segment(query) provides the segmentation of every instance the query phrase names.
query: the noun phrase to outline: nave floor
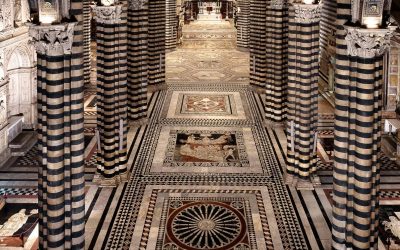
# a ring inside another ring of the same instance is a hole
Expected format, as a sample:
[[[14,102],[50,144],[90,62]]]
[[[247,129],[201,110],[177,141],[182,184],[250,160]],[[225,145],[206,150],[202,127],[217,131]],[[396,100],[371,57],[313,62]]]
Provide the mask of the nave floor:
[[[283,129],[271,129],[264,126],[263,96],[248,89],[248,54],[228,48],[218,49],[199,47],[195,50],[182,48],[167,55],[167,78],[168,88],[149,95],[149,121],[146,125],[130,128],[128,136],[130,181],[116,188],[100,187],[91,182],[95,168],[95,149],[94,129],[88,124],[85,130],[86,152],[86,249],[130,249],[134,250],[175,249],[232,249],[236,250],[275,249],[330,249],[331,205],[331,164],[321,164],[322,186],[312,191],[305,190],[299,191],[284,185],[286,138]],[[8,167],[1,169],[0,194],[20,202],[37,203],[37,163],[34,150],[26,156],[19,158]],[[390,177],[383,182],[382,205],[397,209],[400,202],[400,180],[396,172],[387,172]],[[86,97],[86,116],[94,115],[95,105],[93,93],[89,93]],[[322,112],[332,112],[326,105]]]

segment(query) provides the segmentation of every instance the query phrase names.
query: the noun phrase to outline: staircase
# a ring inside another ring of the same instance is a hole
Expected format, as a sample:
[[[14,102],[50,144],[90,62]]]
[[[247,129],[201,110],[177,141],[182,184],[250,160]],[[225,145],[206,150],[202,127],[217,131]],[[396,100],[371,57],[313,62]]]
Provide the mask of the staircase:
[[[23,156],[36,144],[37,140],[37,136],[36,132],[32,131],[23,131],[17,136],[9,143],[9,147],[11,151],[11,155],[14,156]]]

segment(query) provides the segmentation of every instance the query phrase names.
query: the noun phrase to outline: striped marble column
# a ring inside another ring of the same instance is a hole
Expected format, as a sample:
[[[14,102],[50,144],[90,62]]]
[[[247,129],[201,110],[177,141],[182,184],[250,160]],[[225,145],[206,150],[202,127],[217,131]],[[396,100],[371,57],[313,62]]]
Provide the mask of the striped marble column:
[[[90,45],[91,41],[90,37],[91,31],[91,15],[90,4],[90,0],[84,0],[82,1],[83,5],[83,34],[84,38],[83,42],[84,52],[84,81],[85,85],[90,83],[91,61]]]
[[[297,187],[299,189],[312,189],[311,176],[316,170],[316,134],[318,119],[318,90],[319,68],[319,35],[320,5],[316,4],[292,4],[289,11],[288,72],[288,100],[287,105],[288,109],[287,124],[287,183]]]
[[[266,62],[266,75],[265,92],[266,96],[265,101],[265,105],[266,119],[267,123],[282,123],[286,117],[287,84],[288,45],[288,6],[286,0],[272,0],[267,7],[266,32],[266,46],[265,50]]]
[[[166,15],[165,0],[149,0],[148,23],[148,75],[149,91],[155,91],[165,87],[165,58],[166,32],[166,28],[165,24],[166,20]]]
[[[250,60],[250,86],[256,90],[261,92],[265,92],[266,70],[266,52],[265,54],[266,46],[266,8],[267,2],[264,0],[250,0],[249,5],[250,5],[249,12],[249,38]]]
[[[37,61],[38,135],[39,151],[42,165],[39,169],[38,191],[39,223],[39,249],[84,249],[84,226],[85,222],[84,191],[85,182],[84,171],[83,98],[82,21],[81,14],[82,6],[81,2],[71,2],[71,14],[75,14],[79,23],[66,23],[55,25],[31,26],[30,34],[37,51]]]
[[[165,36],[165,48],[166,52],[172,51],[176,49],[177,41],[177,22],[176,15],[177,9],[176,4],[176,0],[166,0],[165,3],[166,9]]]
[[[238,48],[247,49],[248,49],[249,37],[249,23],[250,5],[249,1],[245,0],[239,0],[237,4],[238,4],[238,8],[240,8],[240,12],[237,13],[237,44]]]
[[[103,186],[115,186],[122,182],[127,181],[127,116],[127,28],[126,5],[119,4],[114,6],[97,6],[93,8],[95,16],[97,30],[96,34],[97,48],[97,133],[98,146],[97,159],[98,166],[94,181]]]
[[[377,249],[378,232],[377,228],[379,221],[378,215],[380,170],[380,164],[378,157],[380,151],[381,129],[382,96],[383,74],[383,57],[390,45],[391,29],[366,29],[344,26],[344,17],[350,18],[350,1],[338,0],[338,21],[335,102],[334,174],[333,179],[333,216],[332,221],[333,249]]]
[[[128,95],[128,115],[129,123],[132,125],[140,123],[146,119],[147,115],[147,97],[148,75],[148,14],[148,4],[143,0],[129,0],[128,15]]]

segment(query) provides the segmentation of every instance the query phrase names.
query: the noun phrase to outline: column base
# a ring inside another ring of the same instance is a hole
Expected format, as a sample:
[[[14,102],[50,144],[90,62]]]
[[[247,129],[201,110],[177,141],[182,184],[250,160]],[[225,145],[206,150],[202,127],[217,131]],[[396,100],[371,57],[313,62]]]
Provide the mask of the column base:
[[[97,173],[94,175],[93,182],[101,187],[117,187],[119,184],[127,182],[129,178],[129,173],[127,172],[125,172],[121,174],[113,177],[111,178],[106,178],[101,175],[102,174]]]
[[[128,121],[128,126],[131,127],[137,127],[148,124],[149,119],[146,117],[142,117],[144,118],[141,118],[137,120],[132,121]]]
[[[265,126],[273,129],[278,128],[280,128],[285,129],[286,127],[286,122],[277,122],[269,120],[265,120],[264,123]]]
[[[285,184],[295,188],[298,190],[314,190],[314,185],[312,181],[312,177],[310,180],[303,179],[298,177],[291,174],[286,174],[286,176],[284,176]]]
[[[148,93],[151,93],[163,90],[166,90],[167,88],[167,84],[165,83],[162,84],[150,85],[147,86],[147,89]]]
[[[258,86],[250,85],[249,84],[249,89],[254,92],[261,94],[265,94],[266,90],[263,88]]]

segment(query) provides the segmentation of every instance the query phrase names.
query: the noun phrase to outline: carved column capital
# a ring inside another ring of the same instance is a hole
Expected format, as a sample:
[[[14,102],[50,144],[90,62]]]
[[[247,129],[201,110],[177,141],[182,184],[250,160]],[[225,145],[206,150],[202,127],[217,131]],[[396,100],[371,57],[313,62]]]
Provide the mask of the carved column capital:
[[[76,23],[64,23],[66,24],[52,25],[41,25],[31,26],[29,30],[29,34],[32,38],[32,42],[38,54],[54,55],[65,54],[70,54],[72,47],[74,30]]]
[[[107,24],[115,23],[119,21],[121,21],[122,11],[122,7],[121,5],[118,5],[114,6],[94,6],[92,7],[95,14],[95,20],[99,23],[109,23]]]
[[[128,0],[128,8],[131,10],[139,10],[144,9],[147,2],[147,0]]]
[[[295,22],[298,23],[315,23],[320,21],[321,11],[321,5],[319,4],[293,4],[295,12]]]
[[[347,45],[347,49],[348,55],[366,58],[371,58],[385,54],[390,47],[390,40],[393,34],[394,30],[392,27],[387,29],[369,29],[354,27],[345,26],[347,33],[345,38]]]
[[[274,9],[280,10],[288,7],[287,0],[271,0],[270,5],[271,8]]]

